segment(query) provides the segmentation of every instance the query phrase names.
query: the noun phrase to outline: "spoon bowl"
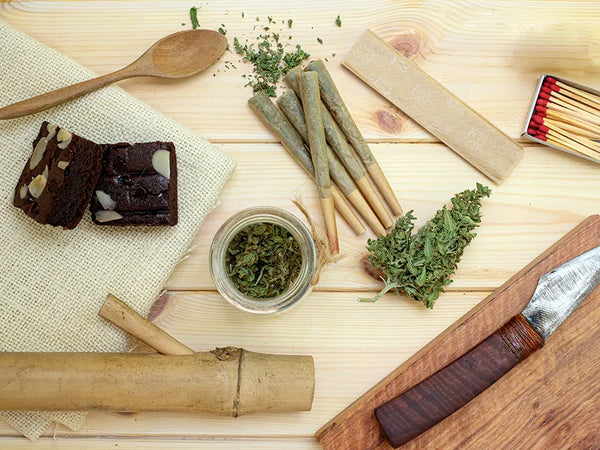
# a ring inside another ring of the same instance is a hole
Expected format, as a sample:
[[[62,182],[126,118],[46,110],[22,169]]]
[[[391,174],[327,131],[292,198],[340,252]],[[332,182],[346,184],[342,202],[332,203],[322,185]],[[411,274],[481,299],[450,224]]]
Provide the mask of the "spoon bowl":
[[[73,99],[118,81],[129,78],[141,76],[147,76],[169,78],[181,78],[190,76],[202,71],[218,60],[227,47],[227,38],[217,31],[200,29],[176,32],[161,39],[155,43],[135,61],[129,65],[117,71],[89,80],[59,89],[7,106],[0,108],[0,119],[11,119],[39,112]]]
[[[221,33],[211,30],[191,30],[178,32],[167,36],[154,44],[137,60],[145,63],[147,59],[151,59],[153,65],[161,77],[172,78],[180,78],[190,76],[202,71],[214,63],[224,52],[227,46],[227,39]]]

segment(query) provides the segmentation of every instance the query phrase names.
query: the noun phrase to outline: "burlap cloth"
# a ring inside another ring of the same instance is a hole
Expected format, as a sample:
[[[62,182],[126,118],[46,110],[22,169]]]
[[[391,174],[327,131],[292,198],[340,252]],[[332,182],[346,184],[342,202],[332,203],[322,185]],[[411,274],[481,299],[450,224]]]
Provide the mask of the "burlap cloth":
[[[32,116],[0,122],[0,351],[124,351],[127,343],[125,334],[99,317],[98,312],[108,292],[124,300],[142,314],[146,314],[214,204],[234,165],[231,159],[189,130],[164,116],[117,87],[110,87],[69,103]],[[68,231],[38,224],[11,205],[13,189],[32,150],[32,143],[44,118],[98,143],[161,141],[174,141],[177,151],[179,178],[179,224],[174,227],[102,227],[93,224],[88,212],[76,229]],[[90,78],[95,75],[67,57],[36,41],[0,20],[0,105],[6,105],[60,87]],[[84,421],[85,412],[0,412],[1,417],[30,439],[36,439],[54,420],[76,431]]]

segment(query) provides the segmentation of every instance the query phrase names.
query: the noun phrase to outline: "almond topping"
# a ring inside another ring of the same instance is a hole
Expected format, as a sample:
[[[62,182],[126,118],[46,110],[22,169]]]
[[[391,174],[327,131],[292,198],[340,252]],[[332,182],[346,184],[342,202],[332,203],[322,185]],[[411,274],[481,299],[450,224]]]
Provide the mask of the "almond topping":
[[[113,210],[116,204],[116,203],[108,194],[103,191],[99,190],[98,189],[95,193],[97,198],[104,210]]]
[[[48,133],[49,133],[46,137],[47,141],[50,141],[54,137],[56,133],[57,125],[48,123],[47,128]]]
[[[117,212],[115,211],[100,210],[95,213],[95,218],[98,222],[103,223],[118,220],[124,217]]]
[[[64,149],[70,144],[72,137],[72,133],[62,128],[58,130],[57,136],[58,144],[58,148],[63,149]]]
[[[152,165],[155,171],[161,175],[168,179],[170,178],[170,151],[160,149],[160,150],[155,151],[152,157]]]
[[[31,156],[29,166],[30,170],[35,168],[39,164],[43,157],[47,147],[48,141],[46,137],[42,137],[38,142],[35,147]]]
[[[57,163],[57,167],[63,170],[64,170],[68,167],[69,163],[68,161],[60,161]]]
[[[40,174],[31,181],[28,186],[29,191],[34,198],[38,198],[42,193],[46,185],[47,179],[43,174]]]

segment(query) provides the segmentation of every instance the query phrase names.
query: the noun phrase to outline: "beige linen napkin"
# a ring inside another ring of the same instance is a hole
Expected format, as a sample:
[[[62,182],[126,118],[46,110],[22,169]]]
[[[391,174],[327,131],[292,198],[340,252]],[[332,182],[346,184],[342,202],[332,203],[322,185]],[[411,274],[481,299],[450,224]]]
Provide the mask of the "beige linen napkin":
[[[106,295],[110,292],[124,300],[142,314],[146,314],[214,204],[234,165],[231,159],[191,131],[159,113],[117,87],[110,87],[36,115],[0,122],[0,315],[0,351],[124,351],[127,343],[125,334],[97,316]],[[32,150],[32,143],[44,119],[99,143],[161,141],[173,141],[177,149],[179,196],[179,224],[174,227],[105,227],[94,225],[88,212],[76,229],[68,231],[38,224],[12,205],[13,189]],[[67,57],[36,41],[0,20],[0,105],[6,105],[60,87],[87,79],[95,75]],[[0,412],[1,417],[30,439],[36,439],[53,420],[76,430],[83,422],[85,413]]]

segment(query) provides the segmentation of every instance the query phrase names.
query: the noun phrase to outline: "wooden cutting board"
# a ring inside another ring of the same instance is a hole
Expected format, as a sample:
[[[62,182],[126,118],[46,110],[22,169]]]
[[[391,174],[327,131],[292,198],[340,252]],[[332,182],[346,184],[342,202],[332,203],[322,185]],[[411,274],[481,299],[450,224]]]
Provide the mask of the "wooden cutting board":
[[[600,448],[600,288],[596,288],[579,307],[549,338],[543,348],[518,365],[500,380],[458,411],[408,443],[403,448],[566,448]],[[317,432],[316,437],[324,449],[385,449],[390,448],[374,415],[374,409],[422,381],[472,348],[524,308],[532,296],[540,276],[571,259],[600,245],[600,215],[594,215],[585,220],[484,300],[476,307],[362,396]]]

